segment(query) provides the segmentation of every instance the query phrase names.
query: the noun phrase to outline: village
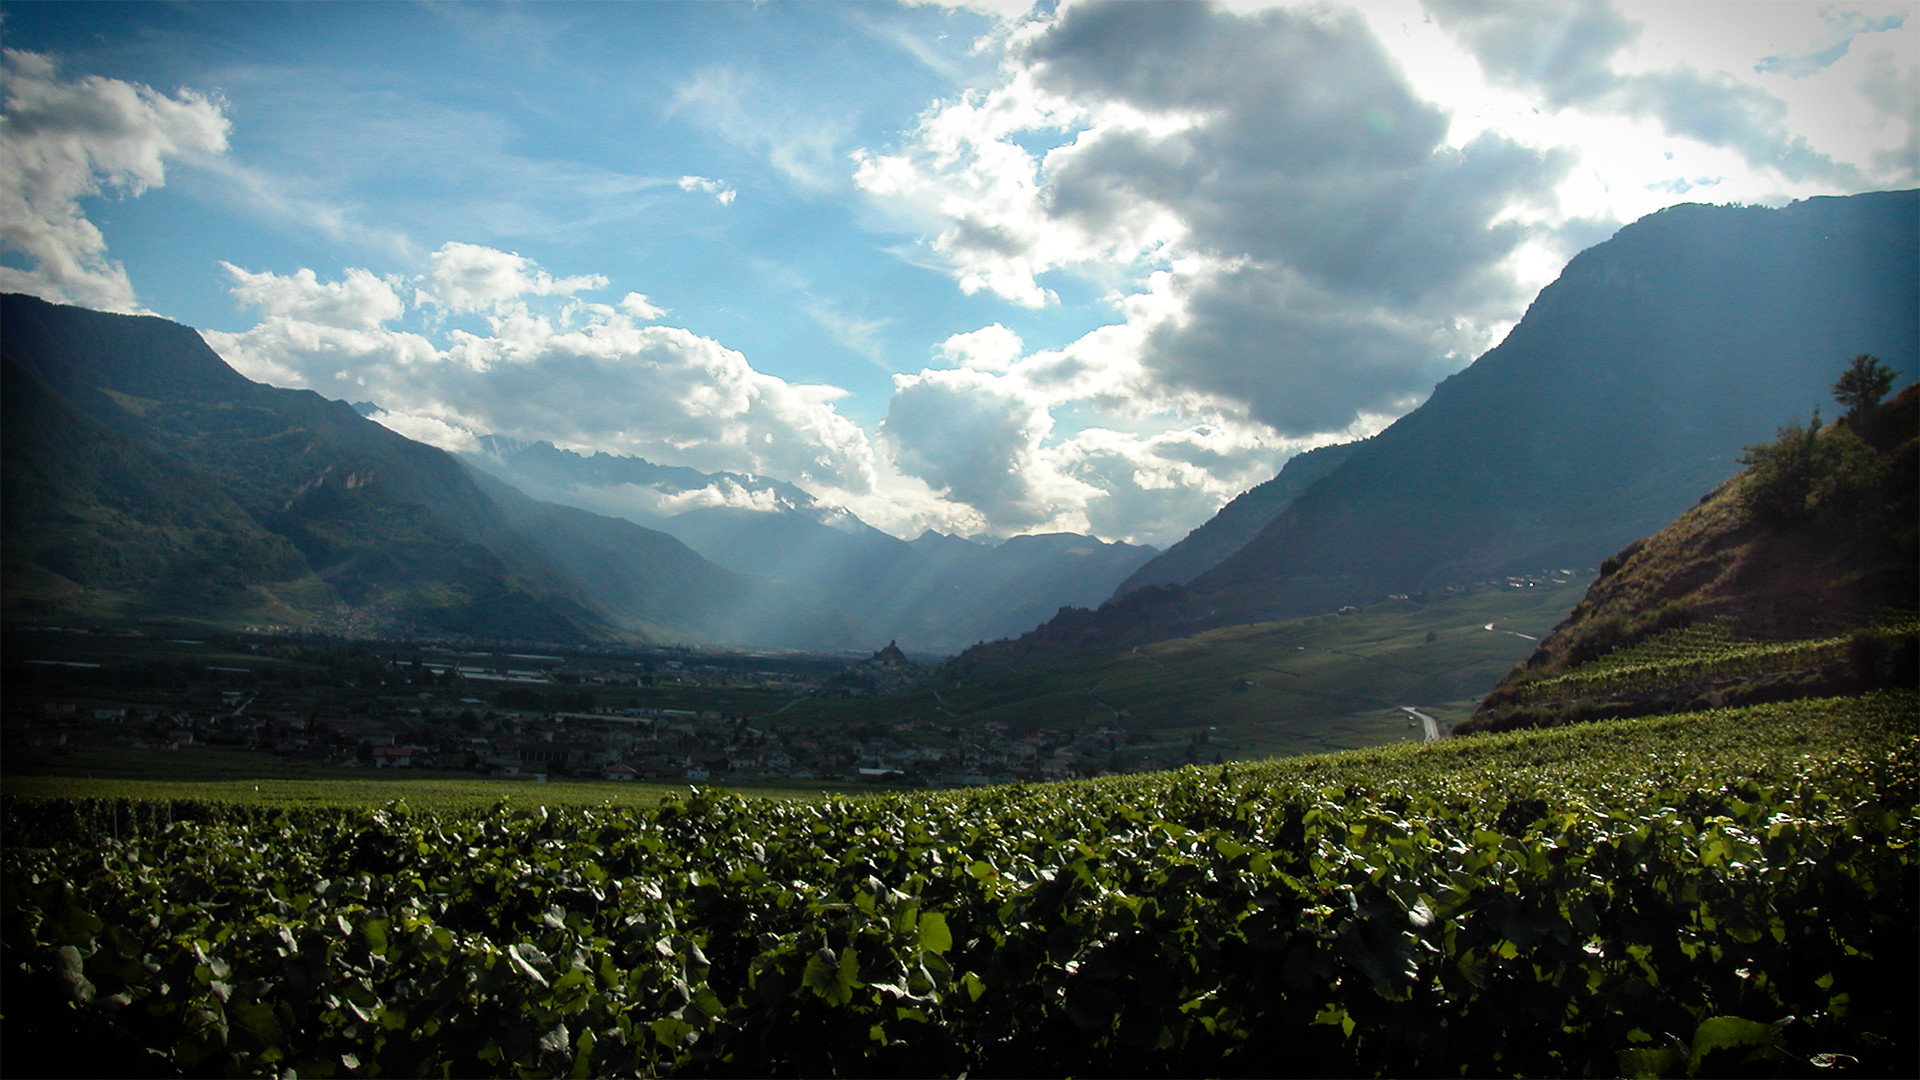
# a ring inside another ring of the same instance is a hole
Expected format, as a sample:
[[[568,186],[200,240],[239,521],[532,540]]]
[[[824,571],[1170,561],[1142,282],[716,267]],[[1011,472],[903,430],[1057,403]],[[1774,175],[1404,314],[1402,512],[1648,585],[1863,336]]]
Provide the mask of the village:
[[[388,770],[530,781],[663,782],[726,785],[845,783],[923,787],[952,787],[1088,777],[1200,762],[1207,735],[1123,731],[1121,722],[1021,729],[993,721],[960,724],[919,716],[886,716],[888,696],[910,687],[923,671],[891,644],[865,660],[819,670],[751,670],[686,657],[639,665],[531,654],[499,663],[405,660],[396,655],[360,675],[383,690],[351,708],[289,708],[286,695],[255,686],[206,690],[154,704],[93,693],[8,703],[4,723],[5,750],[55,761],[71,747],[111,746],[140,755],[155,776],[167,773],[167,754],[190,747],[232,749],[267,755],[278,766],[363,774]],[[785,719],[793,705],[819,698],[866,700],[865,718],[847,724]],[[702,703],[679,708],[636,701],[670,688]]]

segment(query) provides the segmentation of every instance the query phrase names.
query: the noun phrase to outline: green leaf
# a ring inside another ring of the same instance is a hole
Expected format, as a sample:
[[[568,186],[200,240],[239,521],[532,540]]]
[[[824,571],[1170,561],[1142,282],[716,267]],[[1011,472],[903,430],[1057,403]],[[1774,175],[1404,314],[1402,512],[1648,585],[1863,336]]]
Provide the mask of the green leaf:
[[[1637,1080],[1657,1080],[1685,1075],[1688,1063],[1687,1057],[1678,1047],[1660,1047],[1652,1049],[1636,1049],[1621,1051],[1617,1054],[1619,1075]]]
[[[922,949],[937,953],[944,953],[952,947],[952,937],[943,914],[937,913],[925,913],[920,916],[918,931],[919,944]]]
[[[548,980],[537,970],[526,954],[538,952],[530,946],[516,943],[508,946],[505,952],[513,967],[529,979],[544,988],[549,986]]]
[[[828,1003],[836,1006],[846,1004],[851,1000],[853,991],[859,984],[857,977],[857,962],[853,950],[849,947],[836,963],[833,950],[823,948],[809,960],[802,978],[802,984]]]
[[[1704,1055],[1715,1051],[1772,1046],[1779,1026],[1732,1016],[1717,1016],[1705,1020],[1695,1030],[1692,1045],[1692,1056],[1697,1063]]]
[[[63,945],[57,950],[59,979],[66,986],[74,1000],[83,1003],[93,1002],[95,995],[95,986],[84,976],[84,962],[77,949],[70,945]]]
[[[226,1012],[230,1022],[265,1047],[277,1047],[283,1040],[281,1025],[271,1005],[261,1002],[228,1005]]]

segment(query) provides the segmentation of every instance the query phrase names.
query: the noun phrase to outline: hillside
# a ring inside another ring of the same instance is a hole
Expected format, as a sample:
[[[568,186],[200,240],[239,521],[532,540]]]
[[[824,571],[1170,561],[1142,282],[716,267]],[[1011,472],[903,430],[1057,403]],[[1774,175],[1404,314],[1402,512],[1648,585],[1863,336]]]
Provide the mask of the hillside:
[[[284,620],[333,603],[334,593],[314,575],[297,549],[284,537],[262,528],[205,473],[75,412],[42,381],[7,357],[0,392],[5,421],[0,424],[4,542],[4,591],[8,616],[35,618],[66,612],[101,618],[136,612],[142,595],[158,610],[202,616],[231,609],[258,610],[265,617]]]
[[[5,356],[6,443],[5,596],[7,617],[196,618],[288,624],[345,632],[420,632],[559,641],[635,637],[833,648],[859,644],[864,636],[808,599],[707,564],[677,540],[623,523],[539,506],[513,492],[490,497],[460,461],[365,419],[346,403],[251,382],[227,366],[192,329],[157,318],[105,314],[9,295],[0,311],[0,354]]]
[[[994,722],[1016,732],[1050,731],[1064,743],[1054,763],[1057,772],[1129,771],[1136,762],[1246,760],[1422,740],[1421,713],[1447,726],[1470,716],[1479,698],[1553,626],[1585,583],[1542,581],[1532,587],[1449,594],[1427,602],[1391,601],[1345,613],[1222,628],[1109,654],[1068,657],[1054,663],[1009,669],[948,664],[914,690],[867,702],[804,701],[783,714],[784,719],[850,724],[905,719],[969,730]]]
[[[1134,572],[1113,592],[1116,597],[1151,585],[1180,585],[1213,568],[1251,540],[1312,485],[1345,462],[1362,443],[1356,442],[1312,449],[1289,459],[1277,476],[1237,496],[1187,536]]]
[[[1919,365],[1920,255],[1911,239],[1920,229],[1920,191],[1810,199],[1784,208],[1679,206],[1648,216],[1572,260],[1501,344],[1438,386],[1427,402],[1357,448],[1236,552],[1185,585],[1139,588],[1092,612],[1064,612],[1017,642],[1016,660],[1038,660],[1079,651],[1120,648],[1215,627],[1309,613],[1544,570],[1591,567],[1636,537],[1650,534],[1738,469],[1739,447],[1764,440],[1777,425],[1825,397],[1836,364],[1859,352],[1875,353],[1908,379]]]
[[[1749,450],[1755,464],[1717,488],[1666,528],[1609,558],[1582,601],[1525,662],[1503,679],[1461,731],[1489,730],[1914,685],[1920,669],[1916,614],[1920,609],[1920,503],[1920,390],[1910,385],[1893,400],[1820,429],[1790,425],[1775,441]],[[1781,469],[1781,456],[1804,448],[1810,469]]]

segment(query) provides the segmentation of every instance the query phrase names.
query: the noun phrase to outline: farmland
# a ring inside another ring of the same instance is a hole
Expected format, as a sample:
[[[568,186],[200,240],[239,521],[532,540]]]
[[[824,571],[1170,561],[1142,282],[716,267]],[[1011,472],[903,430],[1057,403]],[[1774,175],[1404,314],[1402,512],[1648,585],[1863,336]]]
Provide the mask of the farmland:
[[[650,807],[289,809],[210,802],[138,805],[110,831],[97,803],[7,799],[5,1071],[380,1075],[910,1073],[1661,1075],[1908,1071],[1914,1059],[1917,701],[1906,693],[1822,700],[1067,783],[785,802],[692,791]]]
[[[923,787],[1066,778],[1417,741],[1420,735],[1403,706],[1454,722],[1573,605],[1584,579],[1551,575],[1474,591],[1393,600],[1341,614],[1235,627],[1016,673],[961,676],[936,668],[794,654],[703,654],[673,649],[547,649],[535,643],[366,642],[318,637],[191,633],[182,629],[15,630],[7,636],[6,785],[23,776],[142,781],[352,780],[418,777],[600,782],[613,766],[624,766],[638,783],[833,788],[876,776]]]

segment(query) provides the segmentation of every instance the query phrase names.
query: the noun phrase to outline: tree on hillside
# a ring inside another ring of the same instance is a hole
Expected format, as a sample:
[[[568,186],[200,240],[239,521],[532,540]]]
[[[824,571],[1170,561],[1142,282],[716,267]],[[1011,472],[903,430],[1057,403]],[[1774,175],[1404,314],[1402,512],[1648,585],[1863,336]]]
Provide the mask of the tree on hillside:
[[[1833,385],[1832,390],[1835,400],[1847,409],[1846,417],[1856,419],[1881,401],[1892,388],[1896,373],[1880,359],[1869,354],[1862,353],[1855,356]]]
[[[1793,525],[1824,512],[1850,513],[1857,510],[1883,480],[1887,466],[1853,429],[1842,424],[1823,430],[1817,407],[1806,427],[1793,422],[1779,429],[1774,442],[1747,447],[1738,461],[1748,467],[1742,502],[1757,519],[1775,525]]]

